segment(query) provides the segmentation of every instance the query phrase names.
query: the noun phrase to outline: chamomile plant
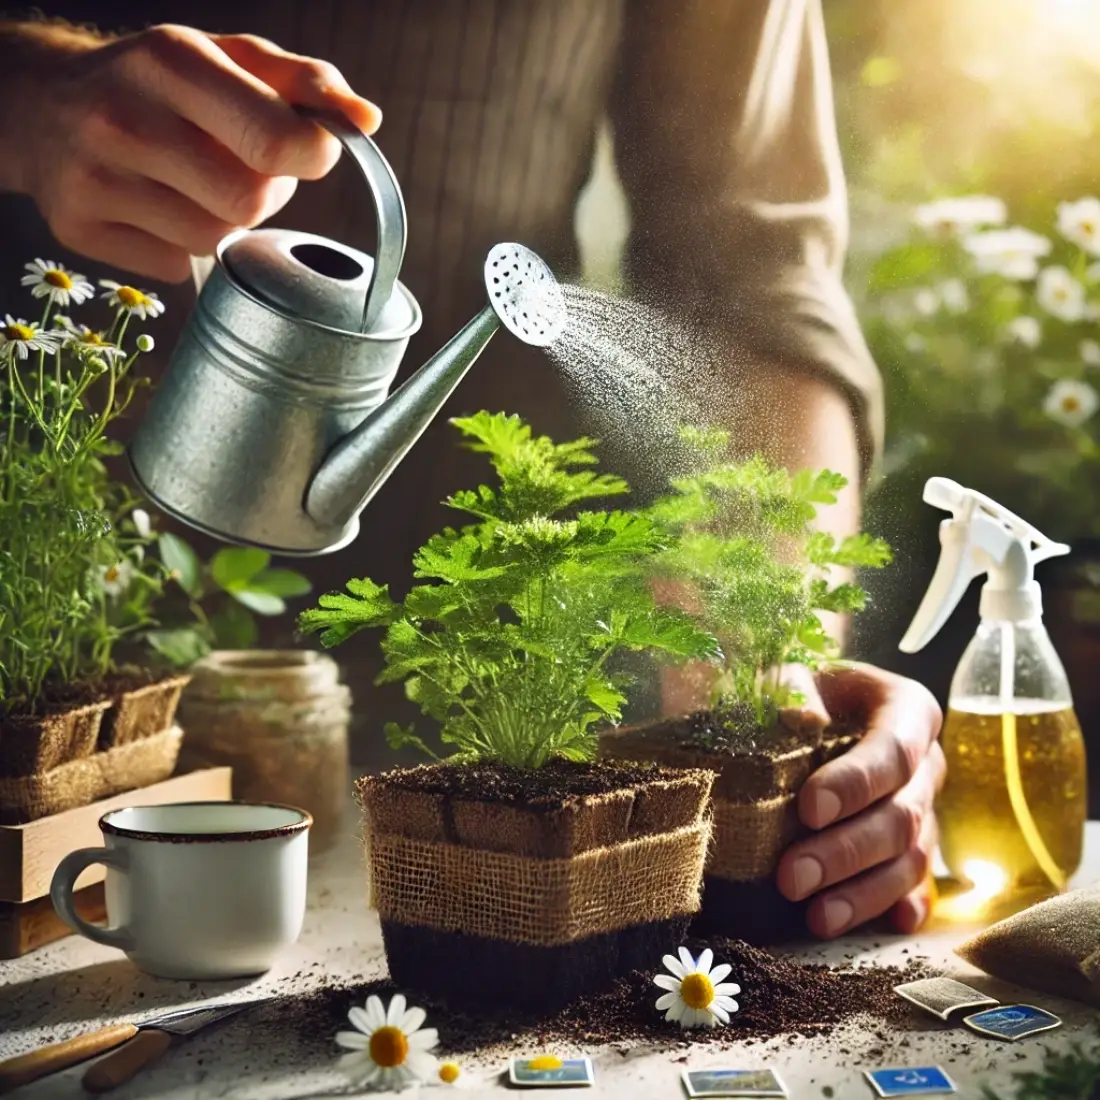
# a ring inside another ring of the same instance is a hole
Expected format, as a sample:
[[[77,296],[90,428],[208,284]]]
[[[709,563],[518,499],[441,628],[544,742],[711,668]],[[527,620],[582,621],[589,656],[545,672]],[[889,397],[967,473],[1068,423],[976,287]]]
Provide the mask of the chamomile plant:
[[[414,557],[415,585],[399,600],[385,586],[367,578],[349,581],[344,592],[325,595],[298,619],[304,633],[318,632],[324,646],[336,646],[363,629],[381,629],[385,665],[380,682],[403,682],[407,696],[439,724],[442,741],[453,748],[455,761],[485,760],[534,769],[557,757],[586,761],[595,757],[598,726],[619,719],[628,681],[611,664],[618,654],[642,650],[676,659],[715,658],[719,651],[713,635],[680,610],[658,606],[649,583],[648,568],[654,556],[668,549],[671,535],[658,519],[641,511],[589,509],[592,501],[625,495],[629,487],[620,477],[598,472],[591,439],[556,444],[513,415],[482,413],[452,421],[469,447],[488,456],[496,483],[455,493],[447,503],[469,520],[464,527],[441,530]],[[412,743],[436,755],[413,731],[390,725],[386,732],[392,746]]]

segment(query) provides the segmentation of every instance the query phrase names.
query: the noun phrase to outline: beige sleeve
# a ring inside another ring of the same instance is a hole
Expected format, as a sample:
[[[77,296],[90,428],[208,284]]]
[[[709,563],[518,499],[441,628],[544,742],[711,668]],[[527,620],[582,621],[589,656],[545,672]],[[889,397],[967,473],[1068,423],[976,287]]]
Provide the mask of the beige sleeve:
[[[629,0],[618,78],[611,111],[617,163],[630,206],[631,228],[625,267],[633,289],[644,298],[678,308],[694,324],[716,332],[742,353],[731,355],[730,385],[736,385],[739,363],[770,362],[823,375],[843,390],[854,413],[865,475],[881,449],[884,423],[882,384],[841,279],[848,231],[846,190],[837,139],[821,0]]]

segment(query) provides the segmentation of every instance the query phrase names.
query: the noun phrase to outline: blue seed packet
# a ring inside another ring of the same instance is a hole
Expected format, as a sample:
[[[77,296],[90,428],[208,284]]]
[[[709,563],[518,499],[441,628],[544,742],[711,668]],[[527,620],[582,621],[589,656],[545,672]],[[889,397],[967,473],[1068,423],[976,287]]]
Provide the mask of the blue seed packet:
[[[532,1068],[533,1059],[513,1058],[510,1063],[509,1078],[512,1085],[523,1087],[547,1087],[592,1086],[594,1082],[594,1074],[590,1059],[586,1058],[572,1059],[563,1059],[561,1067],[549,1068]]]
[[[955,1084],[941,1067],[924,1067],[884,1069],[864,1072],[879,1097],[885,1098],[943,1094],[949,1094],[957,1091]]]
[[[682,1072],[683,1083],[690,1098],[712,1097],[777,1097],[784,1098],[789,1094],[776,1072],[771,1069],[755,1070],[706,1069]]]
[[[964,1018],[963,1023],[975,1032],[1010,1041],[1016,1041],[1034,1034],[1061,1026],[1062,1020],[1053,1014],[1031,1005],[1018,1004],[1002,1006],[973,1014]]]

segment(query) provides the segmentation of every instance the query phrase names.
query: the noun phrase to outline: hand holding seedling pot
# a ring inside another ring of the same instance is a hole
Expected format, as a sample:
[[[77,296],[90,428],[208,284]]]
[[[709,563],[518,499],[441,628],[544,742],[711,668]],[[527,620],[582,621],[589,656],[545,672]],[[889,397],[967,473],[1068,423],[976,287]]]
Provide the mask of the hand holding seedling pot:
[[[712,677],[707,709],[652,725],[607,732],[601,740],[600,755],[609,760],[658,761],[665,766],[713,769],[719,773],[714,789],[715,836],[708,862],[699,930],[768,943],[805,934],[805,903],[787,901],[774,882],[780,857],[792,842],[809,833],[799,813],[799,791],[816,768],[842,755],[858,741],[862,731],[801,705],[807,700],[793,688],[786,670],[794,664],[807,670],[826,664],[837,650],[823,627],[821,614],[859,611],[865,603],[863,591],[852,582],[829,583],[829,570],[884,566],[891,557],[887,545],[864,534],[840,540],[811,528],[819,507],[834,503],[845,478],[827,471],[787,474],[758,459],[736,464],[725,459],[729,438],[719,431],[684,429],[688,470],[647,513],[666,535],[667,548],[649,563],[654,579],[690,589],[696,622],[719,639],[723,654]]]
[[[418,584],[398,603],[374,580],[353,580],[300,617],[300,626],[333,647],[364,628],[384,629],[382,682],[404,681],[406,693],[435,722],[453,755],[433,765],[392,771],[360,781],[373,903],[379,911],[390,974],[399,986],[461,1006],[546,1010],[611,984],[614,978],[675,949],[699,905],[699,890],[709,836],[710,771],[595,763],[597,724],[618,720],[627,685],[609,663],[627,650],[706,660],[718,653],[714,638],[681,611],[656,605],[645,564],[669,544],[654,517],[636,512],[586,510],[590,501],[627,492],[625,481],[590,469],[595,461],[587,439],[557,445],[514,417],[481,413],[455,422],[471,448],[486,453],[497,474],[497,483],[456,493],[448,503],[473,521],[468,527],[436,534],[414,557]],[[391,726],[386,733],[393,746],[412,744],[435,754],[415,732]]]

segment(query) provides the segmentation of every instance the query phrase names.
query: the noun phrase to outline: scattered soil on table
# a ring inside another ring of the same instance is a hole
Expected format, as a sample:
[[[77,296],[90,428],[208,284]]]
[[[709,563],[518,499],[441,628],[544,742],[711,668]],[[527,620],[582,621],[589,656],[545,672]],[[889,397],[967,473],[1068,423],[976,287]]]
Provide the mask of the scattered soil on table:
[[[423,765],[415,768],[394,770],[379,777],[390,787],[423,793],[447,795],[458,798],[497,803],[520,804],[527,808],[559,806],[573,798],[608,793],[649,782],[665,773],[654,765],[583,763],[556,759],[537,769],[524,769],[490,763],[466,765]]]
[[[511,1012],[473,1016],[460,1014],[421,998],[413,1001],[428,1010],[428,1025],[438,1028],[442,1053],[468,1054],[496,1050],[550,1049],[562,1045],[588,1047],[644,1043],[683,1048],[698,1042],[730,1045],[788,1035],[793,1043],[801,1036],[825,1034],[850,1021],[866,1017],[879,1027],[911,1028],[919,1018],[916,1008],[892,991],[895,985],[935,973],[921,960],[912,959],[903,967],[862,966],[846,969],[802,963],[735,940],[712,939],[687,945],[696,955],[707,945],[713,949],[716,961],[733,965],[729,979],[740,985],[739,1010],[726,1028],[682,1030],[653,1007],[662,991],[653,984],[653,972],[634,971],[605,993],[586,997],[544,1019],[524,1019]],[[286,998],[266,1007],[271,1026],[293,1032],[302,1039],[331,1045],[334,1032],[348,1027],[347,1010],[375,993],[385,1001],[397,990],[388,979],[361,983],[355,981]],[[876,1033],[886,1042],[887,1032]]]

